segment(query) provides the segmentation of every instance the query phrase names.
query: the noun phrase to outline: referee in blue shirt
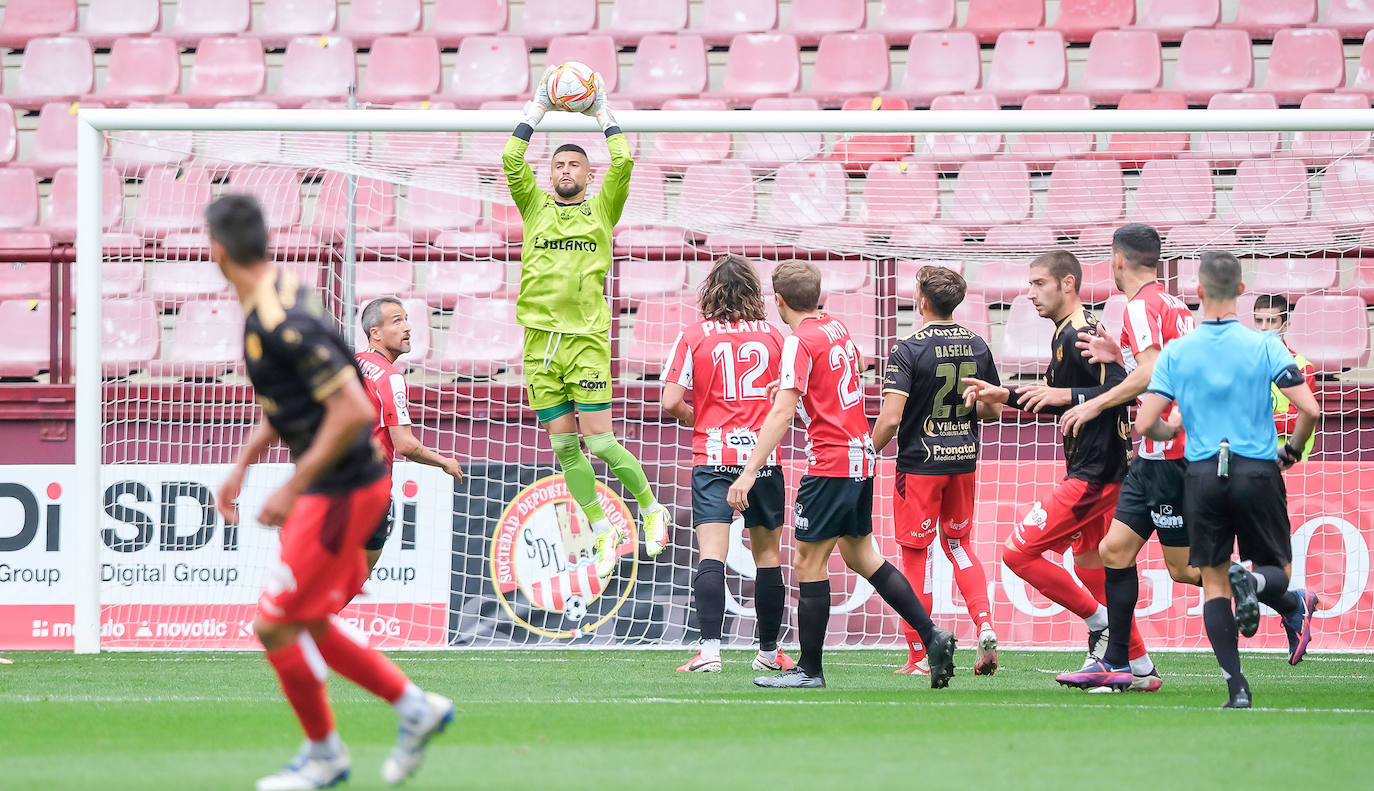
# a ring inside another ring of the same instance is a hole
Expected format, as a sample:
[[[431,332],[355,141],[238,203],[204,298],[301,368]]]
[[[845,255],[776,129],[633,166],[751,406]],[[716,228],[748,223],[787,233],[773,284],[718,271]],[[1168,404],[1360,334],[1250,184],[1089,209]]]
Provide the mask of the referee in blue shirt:
[[[1188,437],[1183,504],[1190,545],[1190,563],[1201,570],[1205,602],[1203,612],[1206,631],[1228,686],[1229,698],[1223,708],[1250,708],[1252,698],[1238,658],[1238,632],[1252,637],[1258,625],[1260,600],[1281,614],[1290,638],[1290,663],[1296,663],[1310,638],[1312,597],[1287,591],[1291,549],[1286,490],[1281,471],[1298,462],[1321,412],[1291,354],[1277,336],[1248,329],[1236,320],[1236,301],[1243,288],[1240,262],[1228,252],[1208,251],[1201,255],[1198,290],[1206,320],[1193,332],[1166,346],[1159,356],[1135,423],[1138,431],[1158,441],[1170,440],[1179,430],[1178,417],[1166,422],[1160,416],[1171,401],[1177,402]],[[1272,382],[1300,411],[1294,433],[1278,451],[1270,393]],[[1242,559],[1253,561],[1253,573],[1230,561],[1234,543]],[[1234,616],[1229,599],[1236,598]]]

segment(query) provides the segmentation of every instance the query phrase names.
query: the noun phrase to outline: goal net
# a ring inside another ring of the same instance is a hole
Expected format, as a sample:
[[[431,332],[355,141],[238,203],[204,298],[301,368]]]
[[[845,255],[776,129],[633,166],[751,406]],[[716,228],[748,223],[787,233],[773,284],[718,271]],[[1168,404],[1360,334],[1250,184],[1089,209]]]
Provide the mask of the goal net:
[[[464,461],[464,482],[404,459],[394,466],[394,531],[364,592],[342,615],[384,647],[650,646],[687,644],[698,637],[690,590],[696,555],[690,516],[690,432],[661,411],[659,372],[678,329],[696,318],[694,289],[716,256],[733,251],[753,258],[764,277],[779,259],[811,259],[824,273],[825,310],[846,320],[865,358],[869,414],[880,405],[879,373],[890,345],[915,327],[915,273],[928,264],[962,271],[970,289],[955,318],[988,338],[1004,380],[1036,378],[1047,364],[1052,327],[1025,299],[1028,259],[1051,248],[1071,249],[1084,263],[1083,299],[1115,333],[1127,299],[1114,286],[1109,264],[1111,231],[1126,221],[1149,222],[1162,232],[1168,289],[1196,306],[1197,254],[1212,247],[1241,256],[1248,289],[1239,318],[1253,322],[1254,294],[1280,294],[1292,305],[1286,340],[1314,364],[1324,414],[1312,456],[1287,475],[1294,540],[1294,584],[1320,594],[1316,647],[1330,649],[1374,648],[1374,598],[1369,583],[1374,483],[1369,326],[1374,179],[1368,110],[1249,112],[710,112],[621,112],[636,162],[606,290],[611,304],[615,431],[675,516],[669,548],[655,560],[628,546],[609,580],[596,579],[588,522],[572,502],[522,389],[521,330],[514,321],[522,228],[501,174],[501,149],[519,117],[509,105],[478,113],[432,109],[305,112],[82,111],[83,122],[100,126],[100,220],[94,220],[93,168],[82,169],[85,239],[102,238],[99,257],[83,248],[78,268],[101,278],[78,293],[78,379],[103,377],[84,441],[99,446],[74,473],[93,500],[65,498],[96,560],[58,552],[71,571],[46,592],[52,605],[99,601],[99,618],[74,627],[110,649],[252,648],[252,609],[278,540],[253,517],[289,467],[279,447],[250,472],[241,500],[242,525],[227,527],[214,511],[215,491],[258,412],[242,369],[241,310],[209,258],[201,211],[216,194],[255,194],[267,211],[275,263],[316,287],[348,340],[364,349],[357,313],[370,298],[400,297],[410,318],[412,351],[403,356],[415,433],[425,445]],[[1063,474],[1061,439],[1052,418],[1013,414],[985,425],[971,547],[986,569],[995,623],[1004,645],[1080,648],[1082,624],[1018,580],[999,560],[1007,535]],[[1151,648],[1204,648],[1199,589],[1172,582],[1152,541],[1141,560],[1140,626]],[[830,645],[900,646],[898,618],[835,558]],[[556,145],[580,143],[598,176],[608,164],[607,147],[588,119],[551,112],[535,135],[526,158],[543,186]],[[746,646],[754,640],[752,556],[737,523],[727,564],[726,644]],[[932,550],[934,618],[970,645],[974,633],[944,554]],[[878,475],[874,541],[895,559],[891,457]],[[637,526],[635,503],[594,459],[610,518]],[[781,452],[790,493],[805,467],[799,430]],[[1249,647],[1282,647],[1282,628],[1270,617]],[[789,597],[783,642],[795,640],[795,592]],[[88,324],[88,298],[102,309],[98,335]]]

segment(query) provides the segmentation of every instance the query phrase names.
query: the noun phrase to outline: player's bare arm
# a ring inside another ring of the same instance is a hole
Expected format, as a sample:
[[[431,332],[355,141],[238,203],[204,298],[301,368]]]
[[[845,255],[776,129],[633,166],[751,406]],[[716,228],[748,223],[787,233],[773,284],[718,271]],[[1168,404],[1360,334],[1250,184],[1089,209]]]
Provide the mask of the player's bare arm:
[[[737,510],[742,511],[748,507],[748,494],[754,483],[758,472],[782,440],[791,425],[801,393],[796,389],[788,388],[779,390],[772,407],[758,435],[758,441],[740,475],[730,488],[727,495],[727,502]]]
[[[1135,427],[1138,433],[1158,442],[1168,442],[1179,434],[1181,417],[1177,418],[1172,417],[1168,422],[1161,417],[1172,401],[1157,393],[1147,393],[1141,397],[1141,404],[1136,418]],[[1175,411],[1174,415],[1181,415],[1180,411]]]
[[[880,413],[875,422],[872,437],[875,450],[881,452],[886,445],[896,436],[906,404],[909,396],[895,391],[886,391],[884,395]]]
[[[685,400],[686,388],[682,385],[670,382],[664,385],[661,401],[662,409],[684,425],[690,427],[694,425],[694,414],[692,406]]]
[[[242,447],[234,466],[221,484],[216,497],[216,509],[227,525],[238,525],[239,515],[236,501],[240,493],[243,480],[249,466],[257,461],[270,445],[277,441],[279,435],[264,415],[257,423]]]
[[[1152,346],[1139,352],[1136,356],[1137,365],[1120,383],[1101,395],[1089,400],[1066,411],[1061,419],[1061,425],[1065,434],[1069,436],[1076,436],[1081,426],[1097,417],[1106,409],[1130,402],[1138,398],[1147,390],[1160,349]]]
[[[395,450],[410,460],[419,463],[439,468],[460,482],[464,479],[458,459],[446,457],[427,447],[420,442],[409,425],[394,425],[387,428]]]

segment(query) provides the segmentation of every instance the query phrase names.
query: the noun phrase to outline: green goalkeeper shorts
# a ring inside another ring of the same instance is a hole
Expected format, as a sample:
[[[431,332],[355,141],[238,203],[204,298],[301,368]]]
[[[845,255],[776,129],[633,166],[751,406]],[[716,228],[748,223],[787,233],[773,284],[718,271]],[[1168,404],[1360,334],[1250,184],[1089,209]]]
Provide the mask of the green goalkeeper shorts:
[[[607,408],[611,402],[610,341],[607,334],[570,334],[525,328],[523,364],[529,404],[544,422],[572,411],[574,402],[580,407]]]

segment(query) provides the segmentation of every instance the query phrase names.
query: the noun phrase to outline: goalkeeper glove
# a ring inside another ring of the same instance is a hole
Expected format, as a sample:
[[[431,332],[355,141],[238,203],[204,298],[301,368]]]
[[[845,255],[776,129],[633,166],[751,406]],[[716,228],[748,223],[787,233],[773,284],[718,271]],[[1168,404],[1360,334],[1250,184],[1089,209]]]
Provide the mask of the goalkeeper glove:
[[[616,126],[617,122],[606,100],[606,92],[602,78],[599,73],[595,73],[596,97],[592,105],[581,112],[586,115],[596,118],[603,132],[611,127]]]
[[[547,112],[553,109],[553,105],[549,96],[548,83],[549,76],[557,66],[549,66],[545,71],[536,87],[532,100],[526,103],[524,110],[524,122],[535,128]]]

